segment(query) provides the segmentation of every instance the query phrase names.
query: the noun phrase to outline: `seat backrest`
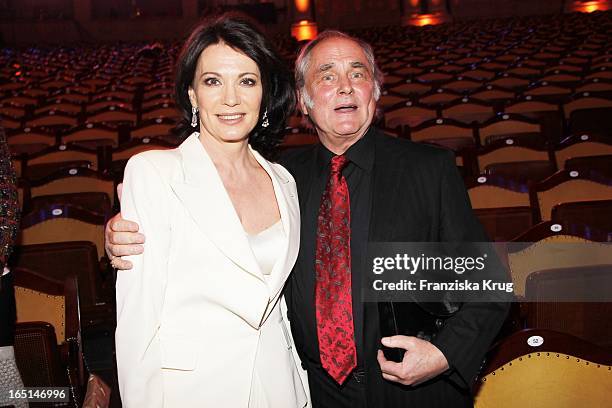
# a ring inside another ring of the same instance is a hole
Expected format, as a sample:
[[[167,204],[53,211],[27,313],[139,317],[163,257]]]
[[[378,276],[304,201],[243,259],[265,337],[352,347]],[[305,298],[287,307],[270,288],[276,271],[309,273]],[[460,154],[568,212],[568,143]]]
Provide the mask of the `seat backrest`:
[[[128,160],[132,156],[139,153],[150,150],[163,150],[170,149],[175,147],[161,141],[157,141],[153,142],[147,141],[147,143],[132,144],[129,146],[123,147],[112,152],[112,161],[123,160]],[[147,140],[147,138],[143,138],[142,140]]]
[[[94,243],[97,248],[98,258],[104,257],[104,222],[100,223],[91,223],[75,218],[70,218],[69,215],[65,217],[50,218],[21,229],[18,241],[20,245],[28,245],[58,242],[77,241],[88,241]]]
[[[90,128],[86,128],[79,129],[69,133],[62,135],[62,142],[66,143],[82,141],[104,139],[109,139],[113,141],[114,145],[117,145],[119,141],[119,135],[117,130],[100,126],[94,126],[92,123]]]
[[[80,327],[79,296],[77,276],[73,274],[65,276],[62,281],[48,276],[41,270],[37,271],[19,267],[14,267],[11,272],[15,274],[14,280],[17,315],[17,322],[40,321],[51,322],[56,329],[57,343],[61,344],[72,339],[80,343]],[[48,301],[43,300],[46,295]]]
[[[104,110],[98,113],[87,116],[87,122],[93,123],[108,122],[106,123],[118,122],[129,122],[132,124],[136,124],[136,114],[132,112],[116,110]]]
[[[54,173],[63,172],[67,172],[73,169],[92,169],[92,163],[88,160],[74,160],[76,161],[56,162],[52,162],[37,164],[31,164],[27,163],[23,170],[23,177],[32,183],[40,182],[41,180],[51,176],[52,177]]]
[[[411,82],[406,82],[396,86],[390,89],[392,92],[403,95],[407,96],[416,94],[418,95],[423,94],[431,90],[431,86],[417,82]]]
[[[392,109],[385,112],[384,117],[386,126],[393,128],[402,125],[407,125],[413,127],[417,126],[436,117],[436,110],[420,106],[405,105],[405,106]]]
[[[599,345],[607,347],[612,346],[612,326],[608,324],[612,310],[612,304],[610,300],[612,296],[612,265],[598,265],[568,268],[558,268],[534,272],[527,277],[526,296],[531,302],[527,305],[526,322],[528,327],[544,328],[571,334]]]
[[[583,114],[586,116],[590,116],[604,118],[604,115],[609,113],[612,106],[612,100],[606,99],[605,98],[591,97],[590,96],[577,98],[563,106],[566,117],[571,122],[577,119],[576,114]],[[577,111],[584,111],[580,113]]]
[[[559,204],[554,206],[552,210],[551,217],[553,222],[572,224],[582,224],[595,226],[604,231],[612,231],[612,200],[597,200],[595,201],[583,201]]]
[[[62,215],[67,211],[72,214],[75,209],[81,212],[91,213],[94,217],[102,217],[102,220],[97,220],[93,223],[102,223],[113,215],[110,199],[106,193],[100,192],[86,192],[82,193],[70,193],[54,195],[46,195],[34,197],[30,201],[29,213],[22,214],[22,220],[27,219],[33,213],[37,215],[33,216],[38,220]],[[29,226],[35,222],[28,222]]]
[[[562,148],[555,151],[555,157],[559,168],[565,167],[565,164],[569,159],[578,157],[602,155],[612,155],[612,143],[603,143],[595,141],[584,141],[586,142],[576,143]]]
[[[511,207],[529,207],[529,193],[516,191],[493,185],[482,184],[468,188],[468,192],[471,202],[472,208],[477,209]]]
[[[480,171],[483,173],[487,166],[497,163],[523,162],[534,161],[543,161],[547,162],[549,159],[548,151],[544,150],[537,150],[527,146],[513,145],[506,145],[491,149],[487,149],[480,152],[477,157],[478,166]]]
[[[527,230],[532,226],[532,212],[530,207],[511,207],[485,208],[475,209],[474,213],[482,224],[488,236],[491,240],[503,242],[512,240]]]
[[[532,160],[528,161],[521,161],[494,163],[489,164],[483,169],[485,174],[489,175],[516,179],[526,183],[533,182],[538,182],[547,178],[554,174],[555,170],[554,164],[547,160]]]
[[[40,244],[16,246],[14,252],[9,261],[11,267],[21,267],[36,271],[50,278],[61,282],[68,276],[78,276],[80,298],[82,306],[92,306],[104,300],[101,290],[101,281],[97,251],[94,243],[81,241]]]
[[[534,133],[542,132],[540,124],[532,120],[508,114],[504,114],[483,124],[482,125],[479,130],[480,141],[483,146],[487,143],[487,139],[491,136],[509,134]]]
[[[464,138],[469,140],[473,140],[474,134],[472,127],[455,121],[450,119],[443,119],[439,118],[425,122],[411,130],[410,135],[411,140],[418,142],[421,141],[433,141],[441,139],[454,138]]]
[[[526,114],[534,112],[542,112],[557,111],[558,107],[554,104],[542,101],[532,100],[523,100],[525,101],[520,101],[506,107],[505,112],[509,113],[522,114]]]
[[[500,408],[529,407],[550,408],[583,406],[588,407],[604,407],[609,405],[609,391],[612,387],[612,359],[609,352],[591,343],[569,335],[547,330],[531,329],[515,333],[502,341],[489,352],[489,358],[482,375],[476,385],[475,408]]]
[[[24,132],[22,133],[15,134],[8,137],[7,142],[9,145],[28,144],[43,144],[47,146],[51,146],[55,144],[56,140],[55,135],[33,132]]]
[[[47,149],[43,152],[41,152],[28,158],[28,164],[31,165],[45,163],[52,163],[82,160],[86,160],[92,163],[93,167],[97,169],[97,153],[74,149],[74,147],[70,148],[64,145]]]
[[[154,137],[156,136],[167,135],[171,133],[171,129],[175,126],[169,123],[152,123],[149,125],[140,127],[135,129],[131,131],[130,136],[133,138]]]
[[[572,171],[585,172],[598,175],[603,178],[608,178],[612,179],[612,168],[610,165],[612,162],[612,154],[592,156],[583,156],[566,159],[564,167],[567,170]]]
[[[17,364],[24,374],[24,384],[27,377],[30,386],[66,386],[70,384],[74,386],[73,391],[78,401],[81,397],[85,374],[82,351],[80,327],[79,297],[77,279],[76,275],[69,275],[62,281],[51,278],[42,272],[18,267],[12,269],[14,276],[17,321],[15,341],[15,348]],[[60,354],[58,348],[64,349]]]
[[[527,278],[532,272],[556,268],[580,267],[612,263],[612,252],[609,245],[590,241],[580,237],[568,235],[554,235],[535,242],[528,246],[515,251],[510,251],[508,257],[511,275],[514,283],[515,294],[519,296],[525,296],[525,291]]]
[[[159,118],[166,118],[170,119],[179,120],[182,116],[180,111],[176,108],[171,106],[164,106],[165,104],[155,109],[151,109],[147,111],[142,113],[142,120],[147,120]]]
[[[465,123],[479,122],[480,123],[484,122],[494,116],[494,110],[492,105],[481,102],[471,101],[467,98],[463,98],[459,103],[455,103],[449,106],[443,107],[442,114],[443,117],[459,121]]]
[[[53,325],[45,322],[26,322],[22,323],[17,323],[15,331],[15,341],[14,346],[16,362],[20,372],[23,382],[26,387],[36,387],[67,386],[68,382],[61,365],[55,331]]]
[[[608,200],[612,200],[612,185],[603,184],[598,180],[589,179],[587,175],[583,177],[579,172],[572,172],[560,171],[549,178],[534,186],[532,197],[537,198],[537,205],[539,209],[541,220],[547,221],[551,219],[552,209],[555,205],[562,203],[581,201]]]
[[[37,117],[27,121],[26,126],[30,127],[35,126],[44,126],[63,125],[66,127],[76,126],[77,122],[77,116],[55,115],[48,115],[47,113],[43,113]]]
[[[99,177],[90,177],[86,171],[88,169],[70,169],[65,178],[60,175],[40,184],[34,184],[31,188],[31,193],[32,197],[44,195],[52,195],[68,193],[97,192],[102,192],[107,194],[111,202],[114,203],[115,192],[113,180]],[[71,170],[74,174],[72,176]]]
[[[541,84],[542,85],[535,86],[527,90],[524,94],[531,96],[548,96],[569,95],[573,92],[571,88],[557,85],[545,84],[547,85]]]

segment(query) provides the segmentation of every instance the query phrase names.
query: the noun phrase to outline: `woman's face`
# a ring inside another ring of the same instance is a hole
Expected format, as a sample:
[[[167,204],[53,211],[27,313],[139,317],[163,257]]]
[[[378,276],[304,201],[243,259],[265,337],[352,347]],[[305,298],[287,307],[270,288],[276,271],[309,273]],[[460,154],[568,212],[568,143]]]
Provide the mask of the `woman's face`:
[[[258,122],[262,95],[262,87],[260,71],[256,63],[244,54],[235,50],[223,43],[219,43],[207,47],[199,56],[192,85],[188,92],[192,106],[197,106],[199,110],[200,132],[203,137],[212,137],[219,141],[232,143],[244,141]]]

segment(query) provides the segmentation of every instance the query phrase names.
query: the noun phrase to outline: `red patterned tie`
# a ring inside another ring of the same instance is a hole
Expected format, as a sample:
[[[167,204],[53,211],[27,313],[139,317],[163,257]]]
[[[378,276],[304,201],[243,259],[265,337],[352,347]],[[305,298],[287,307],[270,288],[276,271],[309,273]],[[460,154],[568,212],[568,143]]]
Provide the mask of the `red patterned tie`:
[[[354,328],[352,310],[350,241],[350,203],[348,187],[345,179],[341,172],[348,162],[345,156],[335,156],[331,162],[330,177],[321,201],[318,218],[316,253],[316,287],[315,292],[317,331],[322,366],[339,384],[343,383],[356,365],[356,349],[354,339]]]

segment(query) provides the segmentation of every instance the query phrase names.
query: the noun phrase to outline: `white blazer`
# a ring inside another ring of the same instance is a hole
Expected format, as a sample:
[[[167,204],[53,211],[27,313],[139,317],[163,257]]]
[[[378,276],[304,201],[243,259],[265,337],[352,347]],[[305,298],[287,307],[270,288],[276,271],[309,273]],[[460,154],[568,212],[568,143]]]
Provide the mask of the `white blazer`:
[[[287,170],[262,158],[256,151],[251,151],[272,180],[286,238],[286,246],[278,249],[279,257],[266,284],[235,210],[212,161],[195,133],[176,149],[144,152],[131,158],[126,166],[121,206],[122,217],[137,222],[146,237],[143,255],[127,257],[133,264],[133,270],[119,273],[116,286],[117,307],[116,349],[119,384],[123,406],[128,408],[181,407],[248,407],[254,379],[269,408],[302,407],[307,406],[307,384],[279,306],[280,292],[296,260],[299,246],[299,209],[295,182]]]

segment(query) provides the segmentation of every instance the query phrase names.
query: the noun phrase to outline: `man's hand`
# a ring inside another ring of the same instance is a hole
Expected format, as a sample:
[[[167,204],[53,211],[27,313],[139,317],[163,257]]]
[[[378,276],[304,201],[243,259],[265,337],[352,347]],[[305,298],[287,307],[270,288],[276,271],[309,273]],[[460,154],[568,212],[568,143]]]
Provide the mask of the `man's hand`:
[[[382,344],[391,348],[401,348],[406,350],[402,362],[399,363],[387,360],[380,349],[377,358],[382,372],[383,378],[387,380],[400,383],[404,385],[417,385],[441,374],[449,368],[447,359],[439,349],[429,342],[415,337],[396,335],[397,336],[387,337],[381,340]]]
[[[141,254],[144,249],[142,245],[145,241],[144,235],[138,232],[139,228],[138,224],[127,220],[124,220],[119,213],[109,220],[105,228],[105,250],[113,266],[117,269],[122,270],[131,269],[133,265],[130,261],[122,260],[120,256]],[[119,198],[121,198],[121,183],[117,189]]]

